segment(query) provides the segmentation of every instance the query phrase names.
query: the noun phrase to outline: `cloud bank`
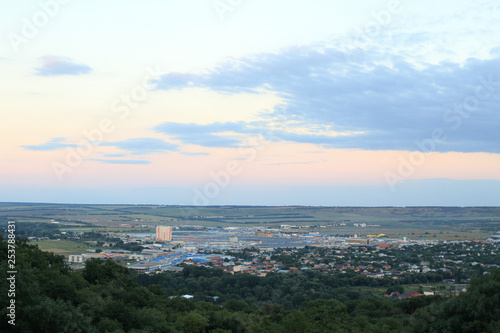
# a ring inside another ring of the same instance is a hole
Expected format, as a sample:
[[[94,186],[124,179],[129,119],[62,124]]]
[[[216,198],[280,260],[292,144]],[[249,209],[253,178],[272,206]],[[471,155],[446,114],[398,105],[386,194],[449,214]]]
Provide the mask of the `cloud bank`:
[[[98,145],[102,146],[106,146],[115,147],[129,152],[135,155],[143,155],[147,154],[164,152],[169,151],[177,151],[178,147],[177,145],[172,143],[166,142],[164,140],[155,138],[133,138],[125,140],[114,142],[103,142]]]
[[[168,73],[157,82],[157,88],[164,90],[199,87],[225,94],[273,92],[281,96],[285,103],[275,108],[266,117],[280,120],[279,126],[272,128],[271,121],[259,123],[232,122],[203,125],[195,124],[163,123],[156,127],[156,131],[172,135],[184,143],[215,147],[233,147],[242,143],[239,135],[259,132],[257,127],[271,129],[273,140],[309,143],[334,148],[351,148],[371,150],[418,150],[422,141],[434,138],[432,132],[438,129],[444,134],[434,141],[433,150],[441,152],[481,152],[500,153],[500,68],[500,57],[485,59],[469,59],[463,64],[449,62],[436,64],[415,65],[402,56],[390,54],[385,50],[375,49],[360,51],[356,57],[356,62],[346,62],[345,54],[334,47],[316,47],[291,48],[276,54],[263,54],[223,63],[206,74],[180,73]]]

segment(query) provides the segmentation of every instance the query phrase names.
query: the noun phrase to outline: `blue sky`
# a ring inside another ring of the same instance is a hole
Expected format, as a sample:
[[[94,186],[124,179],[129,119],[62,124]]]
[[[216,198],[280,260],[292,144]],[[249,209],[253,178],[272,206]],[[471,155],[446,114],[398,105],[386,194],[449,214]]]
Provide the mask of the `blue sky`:
[[[1,201],[192,204],[423,205],[500,205],[500,34],[500,4],[494,1],[373,1],[252,1],[204,0],[194,2],[170,1],[47,1],[0,2],[0,55],[2,115],[0,171]]]

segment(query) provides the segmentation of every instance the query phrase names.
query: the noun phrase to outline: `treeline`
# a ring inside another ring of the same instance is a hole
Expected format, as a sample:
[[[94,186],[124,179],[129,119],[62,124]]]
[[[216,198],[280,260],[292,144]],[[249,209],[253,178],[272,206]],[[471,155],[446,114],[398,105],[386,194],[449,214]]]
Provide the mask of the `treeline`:
[[[57,224],[55,224],[44,222],[16,222],[16,235],[21,238],[32,237],[42,237],[55,238],[54,235],[60,233],[59,228],[61,227]],[[0,221],[0,227],[5,238],[6,234],[5,231],[7,228],[7,221]]]
[[[323,278],[319,275],[297,274],[272,275],[261,278],[248,275],[230,275],[219,270],[190,267],[179,273],[166,273],[138,276],[112,261],[94,260],[87,262],[85,271],[71,271],[61,257],[42,251],[22,239],[16,243],[15,326],[8,324],[7,307],[11,298],[3,291],[1,295],[1,318],[0,331],[5,332],[258,332],[489,332],[500,332],[500,270],[473,280],[468,292],[457,297],[417,297],[401,301],[362,294],[349,287],[336,287],[334,279]],[[0,287],[8,291],[7,242],[1,241]],[[187,299],[176,296],[193,290],[194,299]]]
[[[372,295],[367,292],[361,294],[357,288],[350,287],[369,287],[386,289],[395,285],[418,284],[441,281],[442,276],[434,272],[427,274],[408,274],[403,276],[398,280],[387,278],[380,279],[370,278],[354,272],[324,274],[315,270],[283,273],[271,273],[264,277],[246,274],[238,274],[232,275],[217,269],[208,269],[203,267],[185,266],[181,273],[165,272],[160,274],[140,275],[136,278],[141,286],[160,285],[167,295],[177,295],[190,294],[201,300],[209,300],[216,296],[219,301],[224,301],[232,299],[242,300],[250,306],[257,308],[269,303],[280,306],[286,310],[298,309],[304,302],[322,299],[335,299],[343,302],[362,299]]]

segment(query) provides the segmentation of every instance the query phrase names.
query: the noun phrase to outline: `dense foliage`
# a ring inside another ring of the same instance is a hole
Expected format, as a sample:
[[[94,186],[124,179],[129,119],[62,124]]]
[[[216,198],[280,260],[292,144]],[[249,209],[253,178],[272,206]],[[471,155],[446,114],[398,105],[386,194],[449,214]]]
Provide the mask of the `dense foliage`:
[[[324,274],[318,271],[310,270],[300,272],[280,273],[270,273],[265,278],[247,274],[228,274],[218,269],[208,269],[201,267],[185,266],[183,271],[179,273],[165,272],[161,274],[147,275],[138,275],[138,283],[144,286],[156,284],[161,286],[167,295],[175,295],[190,294],[201,300],[209,300],[216,296],[219,302],[234,299],[242,300],[251,306],[259,307],[269,303],[281,306],[285,310],[298,309],[304,302],[322,299],[334,299],[344,302],[351,300],[357,300],[371,296],[370,291],[364,291],[362,295],[359,290],[351,287],[381,287],[385,290],[391,287],[400,286],[401,283],[408,284],[428,282],[434,275],[430,274],[408,275],[396,281],[390,278],[380,279],[370,278],[354,272]]]
[[[60,234],[59,225],[50,223],[42,222],[16,222],[16,235],[21,238],[34,237],[40,237],[55,238]],[[0,227],[2,231],[7,230],[7,221],[0,221]],[[4,237],[8,234],[4,233]]]
[[[94,260],[87,262],[85,271],[71,271],[59,256],[44,252],[22,240],[18,240],[16,246],[16,326],[7,324],[7,293],[3,292],[0,297],[2,305],[0,331],[5,332],[214,332],[447,332],[500,332],[500,270],[473,280],[468,292],[457,297],[417,297],[401,301],[379,297],[359,292],[349,286],[353,284],[334,275],[330,276],[312,272],[301,274],[272,274],[266,277],[258,277],[242,274],[234,276],[216,269],[188,267],[181,272],[137,276],[112,261]],[[8,290],[7,271],[7,242],[1,241],[1,257],[0,284],[2,291]],[[195,296],[192,300],[176,296],[189,293]]]

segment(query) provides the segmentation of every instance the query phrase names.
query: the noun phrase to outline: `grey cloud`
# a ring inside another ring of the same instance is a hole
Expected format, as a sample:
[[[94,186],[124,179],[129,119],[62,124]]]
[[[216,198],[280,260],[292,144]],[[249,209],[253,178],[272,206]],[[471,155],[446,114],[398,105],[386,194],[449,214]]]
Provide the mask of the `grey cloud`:
[[[98,145],[105,146],[109,146],[118,148],[129,152],[136,155],[142,155],[146,154],[163,152],[168,151],[177,151],[178,145],[171,143],[163,141],[165,140],[154,138],[133,138],[125,140],[114,142],[103,142]]]
[[[166,122],[155,127],[154,131],[171,136],[177,140],[181,140],[183,144],[190,144],[208,147],[236,147],[241,145],[241,139],[236,135],[221,135],[222,133],[233,132],[240,134],[258,133],[259,128],[255,126],[261,123],[231,122],[217,122],[210,124],[181,123],[171,122]]]
[[[274,116],[283,116],[289,120],[299,121],[302,127],[309,128],[328,125],[332,130],[343,132],[364,132],[360,134],[340,136],[292,134],[278,129],[273,132],[274,139],[309,143],[338,148],[355,148],[375,150],[385,149],[418,150],[417,142],[431,138],[434,128],[444,129],[447,139],[435,144],[436,151],[492,152],[500,154],[500,132],[498,128],[500,124],[500,58],[486,59],[470,59],[464,64],[451,63],[429,64],[422,68],[417,68],[403,58],[380,50],[365,51],[357,57],[357,62],[346,62],[341,52],[334,48],[297,48],[274,54],[266,54],[221,64],[208,74],[167,74],[160,79],[157,88],[162,89],[181,89],[191,87],[205,87],[220,93],[259,92],[263,89],[275,92],[285,100],[285,104],[274,110]],[[237,133],[256,133],[256,128],[241,122],[207,127],[199,124],[199,135],[192,138],[177,132],[177,137],[186,142],[200,144],[207,138],[206,145],[237,146],[237,138],[214,139],[214,135],[228,125]],[[481,100],[472,112],[452,111],[456,104],[463,109],[465,101],[478,100],[475,95],[478,89],[484,94],[489,90],[494,90],[487,99]],[[488,78],[495,83],[487,89],[481,81]],[[156,129],[164,133],[169,130],[161,125]],[[264,128],[267,124],[258,124]]]

